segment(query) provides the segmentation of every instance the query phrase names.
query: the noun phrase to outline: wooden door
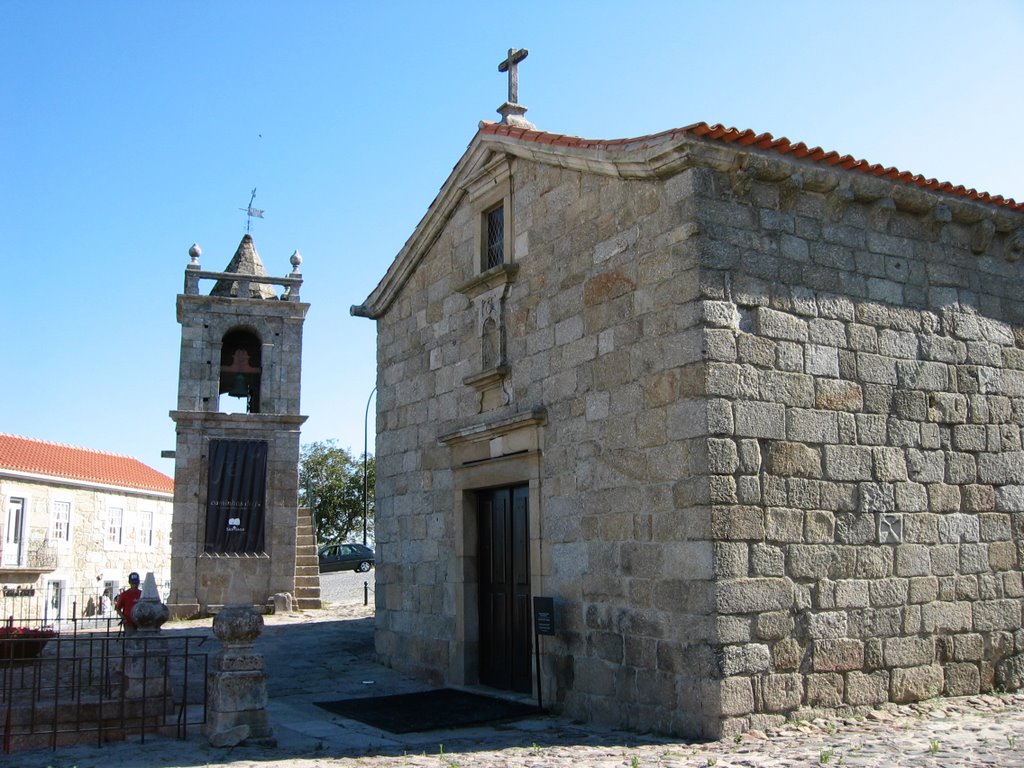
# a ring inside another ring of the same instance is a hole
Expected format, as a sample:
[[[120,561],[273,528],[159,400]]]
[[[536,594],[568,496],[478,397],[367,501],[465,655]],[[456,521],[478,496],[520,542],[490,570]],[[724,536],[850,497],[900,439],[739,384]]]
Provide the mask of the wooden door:
[[[478,505],[480,613],[480,683],[497,688],[526,693],[532,692],[530,653],[532,649],[529,572],[529,528],[528,485],[481,491]]]

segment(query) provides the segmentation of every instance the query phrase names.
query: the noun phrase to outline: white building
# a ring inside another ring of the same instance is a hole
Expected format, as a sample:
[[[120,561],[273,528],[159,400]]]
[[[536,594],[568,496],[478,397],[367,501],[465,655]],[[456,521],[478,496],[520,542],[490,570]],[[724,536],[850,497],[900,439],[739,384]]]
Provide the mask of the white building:
[[[131,571],[154,572],[158,585],[165,586],[169,577],[173,479],[130,457],[0,433],[0,563],[0,618],[61,623],[73,618],[100,616],[103,593],[116,597]]]

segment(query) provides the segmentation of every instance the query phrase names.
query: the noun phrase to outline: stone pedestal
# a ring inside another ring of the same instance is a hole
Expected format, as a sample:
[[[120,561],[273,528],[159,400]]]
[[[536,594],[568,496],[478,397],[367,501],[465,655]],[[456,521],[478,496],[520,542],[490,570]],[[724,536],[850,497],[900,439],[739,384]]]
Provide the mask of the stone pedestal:
[[[173,703],[167,673],[168,643],[161,634],[161,630],[170,613],[166,605],[161,602],[154,573],[145,573],[145,580],[142,585],[142,595],[132,608],[132,621],[138,629],[136,633],[125,638],[125,655],[122,682],[126,699],[135,702],[136,709],[131,715],[147,723],[158,722],[173,711]]]
[[[242,743],[276,746],[266,709],[267,704],[266,675],[263,655],[255,651],[254,642],[262,631],[264,623],[261,615],[249,605],[225,606],[214,618],[213,632],[221,641],[224,647],[213,658],[208,684],[208,702],[205,732],[211,745],[216,747],[235,746]]]
[[[131,700],[152,699],[169,693],[167,682],[167,665],[168,649],[166,640],[158,635],[147,636],[141,632],[126,641],[126,653],[124,662],[122,682],[125,698]]]

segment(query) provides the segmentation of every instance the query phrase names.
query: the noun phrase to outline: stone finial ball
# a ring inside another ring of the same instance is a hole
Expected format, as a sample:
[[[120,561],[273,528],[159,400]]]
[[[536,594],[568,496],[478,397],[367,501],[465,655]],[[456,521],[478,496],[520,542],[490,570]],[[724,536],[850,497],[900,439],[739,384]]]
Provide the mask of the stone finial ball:
[[[216,615],[213,622],[213,631],[217,638],[226,645],[234,645],[251,644],[262,632],[264,625],[263,616],[250,605],[228,605],[221,609]]]
[[[193,243],[189,249],[188,253],[192,259],[197,260],[201,257],[202,251],[200,247],[197,243]]]
[[[148,598],[144,597],[135,603],[133,607],[131,617],[134,624],[141,630],[158,630],[170,617],[169,608],[157,598]]]
[[[302,261],[302,256],[297,249],[290,258],[290,263],[294,268],[298,268]]]

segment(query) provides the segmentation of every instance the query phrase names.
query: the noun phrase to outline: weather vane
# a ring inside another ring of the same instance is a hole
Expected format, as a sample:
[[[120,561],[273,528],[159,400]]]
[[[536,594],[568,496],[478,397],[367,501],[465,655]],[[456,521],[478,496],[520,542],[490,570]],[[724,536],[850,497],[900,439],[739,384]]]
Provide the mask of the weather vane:
[[[256,193],[256,188],[254,187],[252,191],[248,207],[238,209],[247,213],[247,218],[246,233],[250,233],[251,221],[253,217],[264,219],[264,210],[256,208],[252,206]]]

